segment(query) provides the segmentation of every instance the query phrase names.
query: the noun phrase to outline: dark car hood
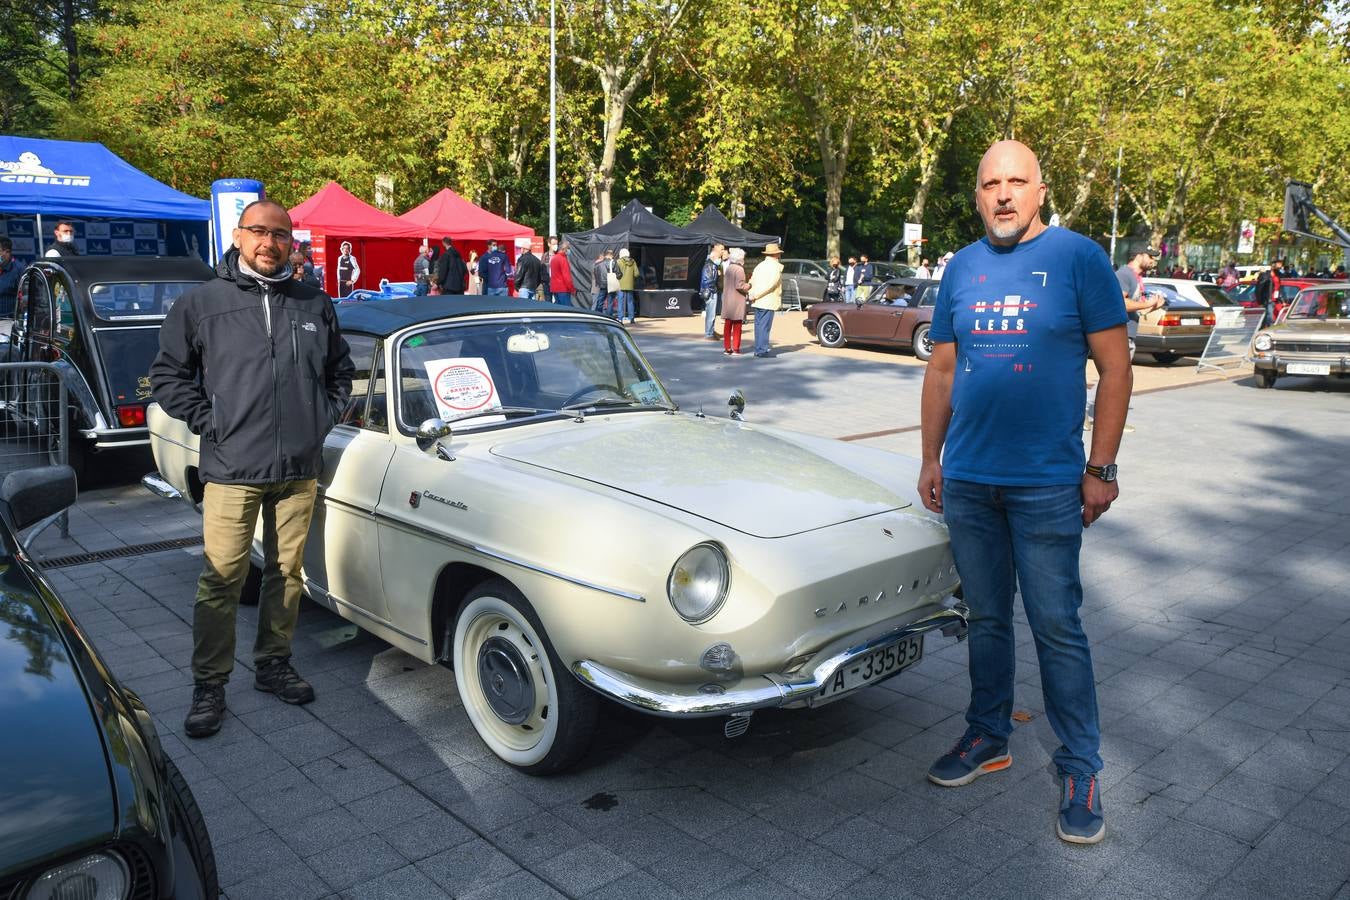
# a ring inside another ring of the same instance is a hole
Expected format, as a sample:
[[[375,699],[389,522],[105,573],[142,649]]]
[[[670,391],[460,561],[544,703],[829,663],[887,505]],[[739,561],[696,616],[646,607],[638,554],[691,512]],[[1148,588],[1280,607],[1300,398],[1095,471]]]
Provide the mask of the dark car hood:
[[[41,861],[112,837],[116,824],[114,799],[101,731],[94,719],[79,673],[73,668],[65,644],[52,617],[24,570],[0,549],[0,879]]]

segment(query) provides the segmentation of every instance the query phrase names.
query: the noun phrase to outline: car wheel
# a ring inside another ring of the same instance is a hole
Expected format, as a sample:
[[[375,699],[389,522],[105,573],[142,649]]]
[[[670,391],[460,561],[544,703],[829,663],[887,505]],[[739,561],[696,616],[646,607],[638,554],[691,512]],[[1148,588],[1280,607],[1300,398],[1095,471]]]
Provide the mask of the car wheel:
[[[558,659],[527,601],[511,584],[495,578],[480,585],[468,595],[457,617],[453,638],[453,664],[458,690],[468,716],[481,739],[500,759],[530,774],[547,774],[562,771],[577,761],[588,749],[594,732],[598,700]]]
[[[1260,389],[1272,389],[1276,381],[1277,376],[1276,372],[1257,370],[1254,373],[1254,378],[1255,386]]]
[[[933,343],[930,338],[930,325],[926,323],[918,326],[912,334],[912,349],[916,358],[923,361],[927,361],[931,358],[933,351]]]
[[[817,336],[819,343],[823,346],[833,348],[841,347],[845,342],[842,325],[836,316],[822,316],[817,325]]]
[[[218,872],[208,830],[202,813],[186,781],[172,760],[165,755],[164,761],[170,795],[169,799],[179,826],[183,829],[182,838],[190,854],[201,883],[201,896],[205,898],[215,898],[219,896]]]
[[[1180,357],[1177,353],[1169,351],[1155,352],[1151,354],[1157,362],[1163,365],[1170,365]]]

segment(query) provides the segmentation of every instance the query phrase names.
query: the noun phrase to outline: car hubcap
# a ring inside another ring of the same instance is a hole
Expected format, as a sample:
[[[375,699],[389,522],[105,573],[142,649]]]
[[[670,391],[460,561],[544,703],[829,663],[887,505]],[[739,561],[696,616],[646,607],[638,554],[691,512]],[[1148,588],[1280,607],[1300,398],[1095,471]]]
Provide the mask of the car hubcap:
[[[838,325],[832,322],[827,322],[823,327],[823,334],[826,341],[830,343],[838,342],[840,334],[840,330]]]
[[[499,637],[492,637],[483,643],[478,654],[479,679],[487,703],[498,718],[510,725],[520,725],[528,719],[533,711],[535,700],[535,691],[527,663],[513,644]]]
[[[927,332],[921,338],[921,344],[923,351],[927,354],[931,354],[933,351],[933,344]]]

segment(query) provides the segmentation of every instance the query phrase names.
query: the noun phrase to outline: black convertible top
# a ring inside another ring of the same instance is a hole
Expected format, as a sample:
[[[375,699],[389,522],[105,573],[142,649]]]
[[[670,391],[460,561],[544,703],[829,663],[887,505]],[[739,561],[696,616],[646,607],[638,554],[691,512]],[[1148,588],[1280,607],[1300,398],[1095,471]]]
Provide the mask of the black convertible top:
[[[108,256],[75,256],[71,257],[44,257],[34,261],[38,264],[51,265],[64,269],[74,279],[82,283],[152,281],[206,281],[215,277],[213,270],[198,257],[130,257]]]
[[[476,315],[514,313],[561,314],[606,318],[598,313],[573,307],[503,296],[442,295],[416,298],[405,298],[339,303],[335,304],[339,322],[343,329],[363,332],[385,337],[408,326],[437,319]]]

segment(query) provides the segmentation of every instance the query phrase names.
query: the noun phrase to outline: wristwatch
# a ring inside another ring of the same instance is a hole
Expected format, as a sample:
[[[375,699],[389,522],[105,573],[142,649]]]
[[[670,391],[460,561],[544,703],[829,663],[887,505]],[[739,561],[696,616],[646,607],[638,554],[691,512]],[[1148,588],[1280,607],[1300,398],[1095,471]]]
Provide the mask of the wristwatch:
[[[1109,463],[1101,466],[1096,466],[1089,464],[1086,465],[1086,474],[1099,479],[1104,482],[1114,482],[1117,478],[1117,465],[1113,463]]]

